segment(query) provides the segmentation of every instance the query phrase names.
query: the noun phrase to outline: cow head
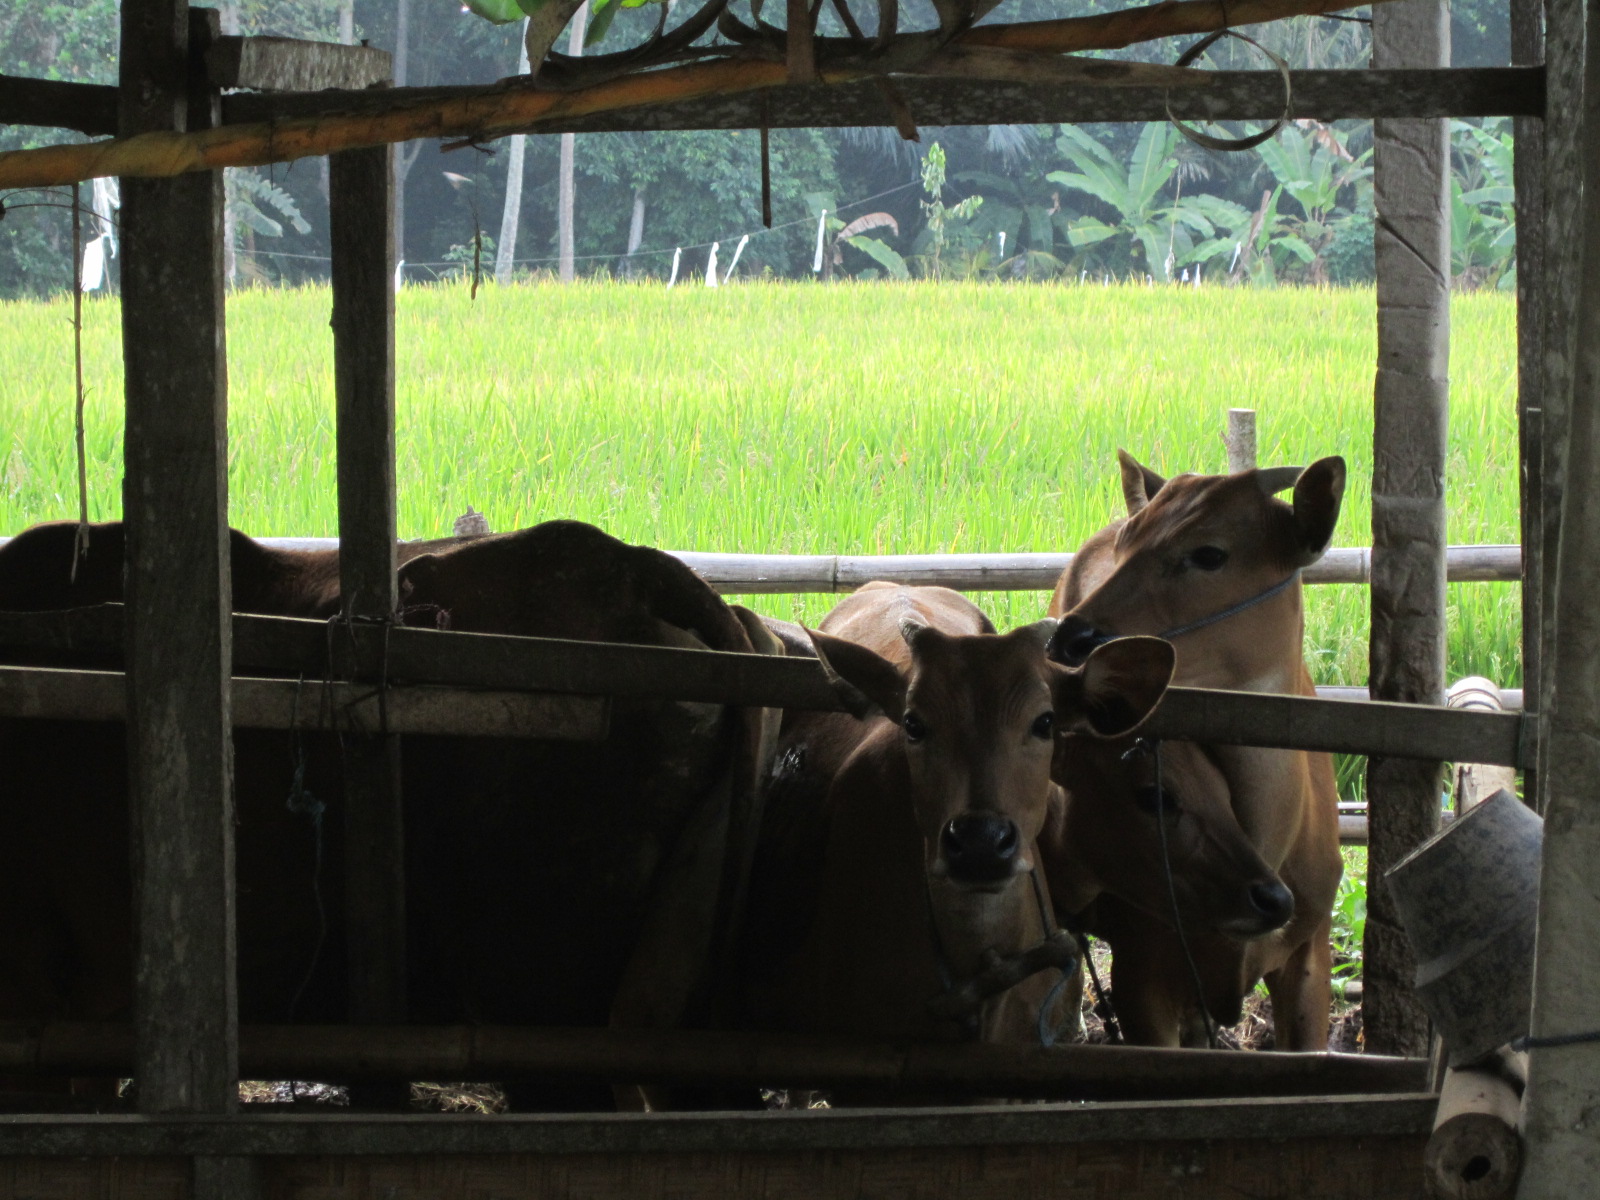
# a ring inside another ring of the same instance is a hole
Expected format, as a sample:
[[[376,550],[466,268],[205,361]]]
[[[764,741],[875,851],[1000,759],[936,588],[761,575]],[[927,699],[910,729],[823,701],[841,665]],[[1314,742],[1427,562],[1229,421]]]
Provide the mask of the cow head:
[[[1228,780],[1200,746],[1168,741],[1161,748],[1160,788],[1156,788],[1156,759],[1148,749],[1130,749],[1131,743],[1069,739],[1061,744],[1052,777],[1066,790],[1066,804],[1054,813],[1039,841],[1040,858],[1058,908],[1066,917],[1085,908],[1101,892],[1110,893],[1170,927],[1174,898],[1187,923],[1242,940],[1262,936],[1284,926],[1294,914],[1294,897],[1260,855],[1235,816]]]
[[[1297,572],[1320,558],[1331,540],[1345,485],[1344,459],[1328,456],[1305,468],[1270,468],[1220,476],[1180,475],[1168,481],[1119,450],[1128,520],[1091,538],[1053,601],[1052,611],[1064,614],[1051,646],[1051,658],[1076,665],[1108,639],[1133,634],[1169,636],[1176,640],[1178,680],[1193,686],[1285,688],[1271,684],[1290,662],[1298,663],[1303,628]],[[1277,493],[1293,488],[1291,503],[1277,499]]]
[[[1102,737],[1122,736],[1138,725],[1157,703],[1171,675],[1172,648],[1155,638],[1125,639],[1098,649],[1077,669],[1048,662],[1043,651],[1056,623],[1045,621],[1002,635],[951,635],[912,621],[900,626],[911,655],[905,668],[854,642],[817,632],[810,635],[826,670],[859,717],[885,716],[903,753],[914,819],[923,839],[928,874],[968,891],[1000,892],[1034,867],[1033,850],[1051,799],[1050,768],[1058,733],[1080,732]]]

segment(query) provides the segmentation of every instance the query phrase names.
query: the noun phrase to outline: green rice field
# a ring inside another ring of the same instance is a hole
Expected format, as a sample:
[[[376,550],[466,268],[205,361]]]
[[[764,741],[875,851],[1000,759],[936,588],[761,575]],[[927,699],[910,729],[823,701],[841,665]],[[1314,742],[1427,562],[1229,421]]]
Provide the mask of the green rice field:
[[[398,299],[400,529],[405,537],[441,536],[470,502],[500,531],[559,516],[586,519],[625,539],[671,549],[790,553],[1002,552],[1072,549],[1119,511],[1115,448],[1123,446],[1163,473],[1224,470],[1224,411],[1233,405],[1258,409],[1263,464],[1299,463],[1343,453],[1353,470],[1336,545],[1367,544],[1374,342],[1372,291],[872,283],[834,285],[748,284],[720,289],[608,283],[487,286],[474,301],[461,283],[409,288]],[[335,533],[333,394],[327,289],[240,292],[229,299],[232,524],[256,536]],[[70,304],[0,304],[0,418],[0,533],[76,513]],[[1517,542],[1514,302],[1482,292],[1455,299],[1449,468],[1452,542]],[[120,368],[116,301],[95,299],[84,309],[91,516],[118,516]],[[1520,684],[1516,584],[1452,585],[1450,671]],[[1311,588],[1308,642],[1319,683],[1360,683],[1366,678],[1366,589],[1352,585]],[[979,598],[1002,627],[1040,616],[1045,596],[1020,593]],[[755,597],[758,609],[816,620],[831,598]]]

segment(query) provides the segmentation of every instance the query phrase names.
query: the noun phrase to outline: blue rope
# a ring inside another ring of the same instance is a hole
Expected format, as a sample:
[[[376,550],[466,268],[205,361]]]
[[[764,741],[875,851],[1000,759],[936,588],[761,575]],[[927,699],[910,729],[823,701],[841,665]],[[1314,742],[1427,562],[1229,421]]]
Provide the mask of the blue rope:
[[[1157,636],[1168,641],[1227,619],[1276,596],[1287,589],[1299,579],[1301,571],[1297,570],[1285,579],[1256,595],[1211,615],[1161,633]]]

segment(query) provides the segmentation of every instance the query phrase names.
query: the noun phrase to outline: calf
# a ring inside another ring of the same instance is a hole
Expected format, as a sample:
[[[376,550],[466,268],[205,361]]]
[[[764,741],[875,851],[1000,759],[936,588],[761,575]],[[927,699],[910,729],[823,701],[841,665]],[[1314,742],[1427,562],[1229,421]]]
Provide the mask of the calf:
[[[807,714],[786,726],[774,769],[750,925],[758,944],[752,1022],[763,1028],[884,1038],[1019,1040],[1035,1036],[1053,980],[1036,974],[980,1004],[967,1022],[930,1009],[929,1000],[1055,934],[1047,880],[1037,870],[1037,838],[1060,794],[1049,780],[1056,739],[1064,731],[1120,736],[1143,720],[1163,692],[1172,664],[1170,647],[1154,639],[1128,639],[1094,652],[1079,669],[1049,663],[1042,652],[1055,623],[1047,621],[998,636],[978,608],[950,590],[873,583],[846,599],[811,636],[816,650],[855,714]]]
[[[1346,479],[1343,459],[1325,458],[1304,469],[1252,470],[1225,476],[1182,475],[1168,481],[1119,451],[1128,516],[1087,541],[1058,585],[1049,610],[1062,618],[1050,650],[1056,660],[1074,664],[1117,636],[1157,634],[1173,641],[1177,655],[1174,682],[1186,686],[1315,695],[1303,658],[1303,608],[1299,572],[1320,557],[1332,538]],[[1273,1001],[1276,1045],[1284,1049],[1317,1050],[1326,1046],[1331,960],[1329,916],[1342,870],[1337,831],[1337,794],[1328,754],[1216,745],[1202,750],[1217,772],[1203,791],[1213,812],[1223,784],[1240,832],[1289,893],[1293,908],[1272,932],[1241,943],[1248,929],[1233,929],[1190,907],[1183,915],[1210,1020],[1235,1021],[1242,998],[1257,979],[1265,978]],[[1163,913],[1164,873],[1149,868],[1150,835],[1144,834],[1146,867],[1109,882],[1091,920],[1114,947],[1119,1014],[1131,1013],[1130,1032],[1143,1042],[1195,1044],[1208,1034],[1191,973],[1172,932],[1170,904]],[[1184,818],[1202,823],[1195,787],[1178,784],[1167,820],[1175,886],[1182,906],[1189,879],[1180,856]],[[1273,894],[1266,875],[1242,891],[1248,902],[1264,901],[1260,934],[1283,896]],[[1168,748],[1164,757],[1203,770],[1200,750]],[[1292,504],[1275,498],[1292,486]]]

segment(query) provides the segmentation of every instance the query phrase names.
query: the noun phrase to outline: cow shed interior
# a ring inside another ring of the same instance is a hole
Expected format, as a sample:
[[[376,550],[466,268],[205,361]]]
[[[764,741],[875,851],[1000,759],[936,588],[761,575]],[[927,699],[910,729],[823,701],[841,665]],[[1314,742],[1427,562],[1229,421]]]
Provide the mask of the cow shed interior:
[[[239,1029],[235,1009],[230,731],[244,706],[293,716],[233,678],[236,664],[320,676],[329,669],[322,623],[230,615],[221,172],[123,180],[127,603],[120,618],[92,612],[0,621],[5,645],[122,643],[124,675],[11,667],[0,670],[0,708],[9,715],[127,716],[135,789],[138,955],[134,1028],[4,1030],[0,1063],[129,1069],[139,1079],[138,1115],[0,1115],[0,1194],[233,1197],[350,1194],[1093,1196],[1414,1196],[1437,1099],[1419,1062],[1193,1052],[800,1046],[685,1033],[540,1037],[541,1031],[407,1028],[394,726],[373,723],[350,743],[348,903],[353,1025],[323,1030]],[[1519,766],[1546,817],[1533,1033],[1600,1029],[1600,900],[1590,880],[1600,849],[1600,626],[1587,607],[1600,589],[1600,494],[1589,486],[1600,444],[1600,36],[1600,2],[1512,0],[1514,67],[1451,71],[1442,0],[1404,0],[1374,8],[1375,70],[1293,72],[1296,117],[1377,119],[1379,330],[1373,495],[1371,704],[1175,692],[1161,714],[1163,736],[1370,753],[1372,878],[1436,828],[1441,758]],[[443,730],[483,687],[525,694],[518,727],[560,737],[604,719],[604,696],[630,694],[823,709],[837,704],[814,663],[689,651],[385,629],[396,607],[391,146],[366,143],[331,154],[340,560],[351,653],[340,675],[369,685],[390,671],[418,694],[406,731]],[[1447,116],[1515,117],[1526,712],[1519,715],[1446,710],[1443,699],[1444,493],[1449,248]],[[119,88],[0,79],[0,120],[121,136],[336,113],[393,114],[419,99],[416,90],[375,88],[388,64],[370,49],[221,38],[215,14],[177,0],[123,0]],[[384,1079],[578,1063],[607,1078],[775,1081],[807,1054],[827,1061],[831,1079],[964,1079],[974,1088],[1101,1103],[810,1113],[463,1117],[239,1112],[239,1072],[350,1073]],[[755,92],[545,118],[538,132],[884,124],[905,109],[927,124],[1165,119],[1169,110],[1160,84],[970,79],[810,82],[791,57],[789,77]],[[1600,1104],[1600,1045],[1536,1046],[1524,1106],[1524,1197],[1581,1196],[1600,1167],[1600,1143],[1584,1125]],[[1381,889],[1373,888],[1365,999],[1369,1049],[1414,1056],[1427,1028],[1408,986],[1414,965]],[[1170,113],[1187,118],[1273,119],[1283,104],[1277,72],[1227,72],[1209,88],[1173,91]],[[1225,27],[1229,5],[1184,0],[1198,30]]]

